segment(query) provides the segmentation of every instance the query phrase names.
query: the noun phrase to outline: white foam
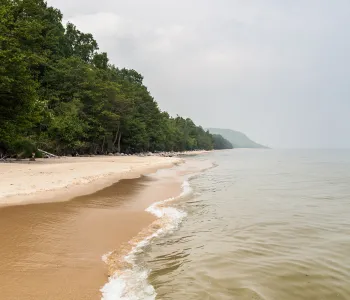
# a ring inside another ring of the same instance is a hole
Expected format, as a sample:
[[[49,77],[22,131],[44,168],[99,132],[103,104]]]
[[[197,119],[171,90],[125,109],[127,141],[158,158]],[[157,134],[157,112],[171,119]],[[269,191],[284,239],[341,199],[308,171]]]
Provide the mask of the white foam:
[[[114,252],[111,252],[113,251],[109,252],[103,255],[102,257],[102,261],[106,263],[108,262],[108,257]]]
[[[102,300],[154,300],[156,297],[156,293],[152,285],[148,284],[148,279],[149,271],[138,265],[136,261],[137,254],[142,252],[145,246],[149,245],[154,238],[164,236],[175,231],[187,214],[185,212],[173,207],[165,206],[165,204],[181,197],[188,196],[192,191],[189,183],[186,179],[182,185],[182,192],[180,196],[171,198],[155,203],[145,210],[160,218],[157,222],[162,226],[158,230],[136,244],[132,249],[129,254],[124,257],[124,260],[132,266],[128,269],[117,273],[110,277],[108,283],[101,289],[102,295]],[[102,260],[106,262],[110,253],[102,256]]]

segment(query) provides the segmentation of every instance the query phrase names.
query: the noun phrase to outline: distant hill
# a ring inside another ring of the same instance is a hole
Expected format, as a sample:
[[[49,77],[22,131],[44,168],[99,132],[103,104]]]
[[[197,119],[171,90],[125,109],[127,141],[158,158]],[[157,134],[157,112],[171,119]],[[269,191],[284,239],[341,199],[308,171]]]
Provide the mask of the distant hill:
[[[251,140],[244,134],[242,132],[236,131],[229,129],[209,128],[206,129],[212,134],[218,134],[225,138],[226,139],[232,144],[234,148],[269,148],[267,147],[259,144]]]

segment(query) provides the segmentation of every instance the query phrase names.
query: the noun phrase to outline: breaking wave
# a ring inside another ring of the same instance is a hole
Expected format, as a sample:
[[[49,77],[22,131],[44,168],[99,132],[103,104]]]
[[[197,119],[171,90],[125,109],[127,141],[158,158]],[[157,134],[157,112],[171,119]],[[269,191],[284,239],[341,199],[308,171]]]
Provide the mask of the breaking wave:
[[[144,238],[138,238],[130,252],[121,258],[121,265],[126,266],[125,268],[117,269],[112,276],[109,277],[109,281],[101,288],[102,296],[102,300],[154,300],[156,297],[156,292],[152,285],[148,284],[148,276],[150,271],[137,262],[138,255],[144,251],[145,247],[151,243],[156,238],[162,237],[175,231],[179,226],[187,214],[183,211],[174,207],[166,205],[175,200],[188,196],[192,194],[192,189],[188,180],[191,178],[189,177],[182,183],[182,191],[179,196],[170,198],[153,204],[145,210],[159,218],[152,224],[148,230],[148,235],[141,234]],[[102,260],[108,264],[112,253],[103,255]]]

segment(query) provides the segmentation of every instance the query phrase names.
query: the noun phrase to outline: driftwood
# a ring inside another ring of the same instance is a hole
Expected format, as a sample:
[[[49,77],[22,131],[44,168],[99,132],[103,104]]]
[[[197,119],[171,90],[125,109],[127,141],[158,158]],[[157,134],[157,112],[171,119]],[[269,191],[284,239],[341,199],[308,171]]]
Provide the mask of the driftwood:
[[[6,162],[7,155],[6,155],[1,152],[0,155],[0,162]]]
[[[37,150],[39,151],[48,156],[49,157],[54,158],[58,157],[57,156],[53,154],[43,150],[39,149]]]

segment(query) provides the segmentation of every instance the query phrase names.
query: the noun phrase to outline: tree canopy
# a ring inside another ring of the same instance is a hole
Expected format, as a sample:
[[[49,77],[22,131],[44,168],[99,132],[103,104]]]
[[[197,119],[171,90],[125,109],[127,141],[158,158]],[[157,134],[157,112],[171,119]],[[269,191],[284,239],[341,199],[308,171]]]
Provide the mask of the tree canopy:
[[[218,134],[213,134],[213,145],[214,149],[233,149],[233,145],[227,140],[220,135]]]
[[[133,153],[147,151],[177,151],[233,147],[220,138],[212,135],[201,127],[195,125],[191,118],[173,117],[161,110],[143,82],[143,76],[134,70],[120,69],[109,62],[107,53],[99,52],[98,44],[91,34],[79,31],[73,23],[62,25],[62,14],[58,9],[48,6],[44,0],[1,0],[0,9],[0,151],[12,154],[17,153],[22,146],[30,144],[57,154],[85,153],[100,154],[111,152],[120,152]]]

